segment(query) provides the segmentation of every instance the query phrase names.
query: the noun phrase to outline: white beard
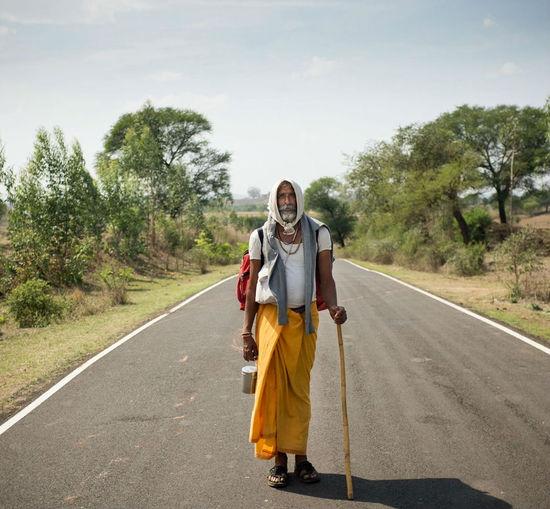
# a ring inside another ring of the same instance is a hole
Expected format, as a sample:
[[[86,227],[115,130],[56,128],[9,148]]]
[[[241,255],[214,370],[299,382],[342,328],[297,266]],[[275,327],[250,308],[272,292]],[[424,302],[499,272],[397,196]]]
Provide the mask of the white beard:
[[[280,212],[281,217],[285,223],[292,223],[296,218],[296,212],[294,211],[283,211],[285,212]]]

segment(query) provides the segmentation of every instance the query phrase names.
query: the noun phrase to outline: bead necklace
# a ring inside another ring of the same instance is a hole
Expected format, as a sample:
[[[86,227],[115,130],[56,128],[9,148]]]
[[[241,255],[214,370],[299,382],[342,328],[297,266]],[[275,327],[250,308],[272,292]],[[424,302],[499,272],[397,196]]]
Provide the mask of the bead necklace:
[[[300,244],[290,244],[290,247],[288,251],[286,249],[284,246],[284,244],[280,239],[276,239],[278,240],[281,247],[286,254],[290,256],[290,255],[294,254],[299,250]],[[294,251],[292,250],[294,245],[296,245],[297,246]]]
[[[286,266],[286,264],[290,256],[294,254],[299,250],[300,244],[297,244],[297,246],[293,252],[293,250],[294,242],[296,238],[298,231],[297,229],[296,229],[292,238],[290,244],[289,250],[287,251],[281,239],[277,237],[280,246],[284,253],[286,253],[286,257],[284,261],[284,265]]]

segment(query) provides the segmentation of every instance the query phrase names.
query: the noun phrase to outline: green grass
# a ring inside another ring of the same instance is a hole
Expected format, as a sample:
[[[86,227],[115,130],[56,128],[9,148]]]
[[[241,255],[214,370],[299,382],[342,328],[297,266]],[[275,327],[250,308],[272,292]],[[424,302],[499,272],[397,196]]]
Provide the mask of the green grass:
[[[498,274],[490,273],[477,276],[467,277],[437,273],[431,273],[413,270],[394,265],[384,265],[353,259],[354,263],[379,272],[389,275],[448,300],[540,340],[545,343],[550,343],[550,305],[546,303],[539,303],[542,311],[534,311],[531,306],[531,300],[523,300],[512,304],[507,297],[507,290],[499,279]]]
[[[18,410],[32,398],[62,377],[66,373],[133,330],[179,302],[222,279],[238,272],[238,264],[221,267],[213,267],[210,273],[202,275],[177,275],[151,278],[136,276],[130,286],[128,294],[129,304],[108,308],[100,313],[62,322],[39,329],[17,329],[0,342],[0,419],[4,418]]]

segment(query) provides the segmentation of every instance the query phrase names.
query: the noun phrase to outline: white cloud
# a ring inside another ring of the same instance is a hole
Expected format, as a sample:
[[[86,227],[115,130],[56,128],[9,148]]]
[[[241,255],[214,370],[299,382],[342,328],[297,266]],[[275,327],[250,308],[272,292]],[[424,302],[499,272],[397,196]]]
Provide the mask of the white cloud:
[[[315,78],[330,74],[336,67],[336,61],[314,56],[308,63],[304,71],[295,75],[308,78]]]
[[[29,0],[4,0],[0,9],[0,20],[18,24],[58,25],[77,24],[95,24],[115,21],[116,14],[133,11],[142,11],[162,8],[168,4],[170,0],[157,1],[151,0],[58,0],[54,2],[37,2]]]
[[[161,71],[150,75],[150,78],[156,81],[163,82],[169,82],[176,81],[182,78],[183,74],[179,72],[167,71]]]
[[[491,28],[496,25],[496,23],[494,19],[490,17],[486,17],[483,21],[483,27],[487,29]]]
[[[507,76],[512,75],[518,74],[522,71],[521,70],[518,65],[513,62],[506,62],[501,66],[499,70],[499,74]]]

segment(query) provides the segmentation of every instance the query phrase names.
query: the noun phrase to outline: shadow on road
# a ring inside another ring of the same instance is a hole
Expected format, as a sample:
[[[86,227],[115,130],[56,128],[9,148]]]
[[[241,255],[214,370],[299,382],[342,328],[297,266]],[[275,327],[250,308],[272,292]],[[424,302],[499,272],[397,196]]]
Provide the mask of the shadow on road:
[[[353,476],[353,487],[354,501],[377,503],[393,508],[402,509],[416,508],[431,509],[440,509],[450,507],[454,509],[474,509],[479,508],[508,509],[513,506],[506,502],[469,486],[458,479],[450,478],[405,479],[397,480],[369,480]],[[320,483],[311,485],[301,483],[294,478],[285,490],[298,494],[314,497],[337,500],[346,500],[347,496],[345,476],[340,474],[322,474],[322,479]]]

